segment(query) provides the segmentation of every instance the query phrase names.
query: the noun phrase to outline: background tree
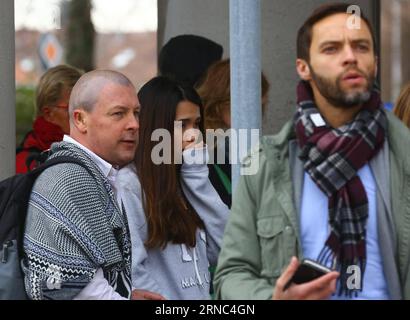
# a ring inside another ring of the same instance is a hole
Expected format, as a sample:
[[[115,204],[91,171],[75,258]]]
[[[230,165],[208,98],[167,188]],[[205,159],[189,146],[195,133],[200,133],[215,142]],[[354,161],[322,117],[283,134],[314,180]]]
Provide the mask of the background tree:
[[[67,25],[65,41],[66,62],[75,67],[82,69],[87,72],[94,69],[94,54],[95,30],[91,18],[91,9],[92,7],[91,0],[70,0],[67,5]]]

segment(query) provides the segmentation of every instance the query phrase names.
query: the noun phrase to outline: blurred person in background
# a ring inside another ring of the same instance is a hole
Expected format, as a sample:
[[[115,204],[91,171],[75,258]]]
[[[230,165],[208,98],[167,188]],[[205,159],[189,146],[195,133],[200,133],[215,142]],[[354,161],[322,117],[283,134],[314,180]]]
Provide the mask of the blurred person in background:
[[[400,94],[393,112],[406,126],[410,128],[410,83],[408,83],[403,89]]]
[[[206,131],[210,129],[215,130],[221,129],[225,131],[231,128],[231,107],[230,84],[230,59],[225,59],[215,63],[210,67],[202,80],[198,88],[198,92],[204,104],[205,126]],[[209,164],[209,177],[214,187],[217,191],[221,198],[227,206],[231,207],[231,166],[229,160],[229,142],[226,138],[225,146],[216,144],[214,149],[210,151],[210,157],[214,159],[213,163]],[[269,83],[262,72],[261,76],[262,98],[262,116],[265,112],[265,108],[268,100]],[[225,163],[218,163],[217,158],[218,153],[224,154]]]
[[[33,129],[27,133],[16,152],[16,173],[24,173],[30,171],[43,161],[42,152],[49,149],[52,143],[61,141],[64,134],[69,134],[69,120],[68,107],[71,91],[77,81],[84,72],[67,65],[60,65],[47,70],[41,77],[36,90],[36,118],[33,124]]]
[[[195,35],[179,35],[169,40],[160,50],[158,62],[159,74],[170,78],[189,86],[194,87],[204,74],[211,64],[222,59],[223,51],[223,47],[210,39]]]

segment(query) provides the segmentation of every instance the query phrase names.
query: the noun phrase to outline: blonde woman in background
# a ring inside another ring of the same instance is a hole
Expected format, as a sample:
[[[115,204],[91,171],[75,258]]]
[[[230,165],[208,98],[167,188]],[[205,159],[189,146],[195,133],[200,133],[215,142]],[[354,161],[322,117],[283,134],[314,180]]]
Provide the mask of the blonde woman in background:
[[[36,109],[36,117],[31,131],[27,133],[25,137],[16,151],[16,173],[24,173],[33,169],[46,159],[40,153],[49,149],[52,143],[62,141],[64,134],[69,134],[70,130],[68,107],[71,92],[74,86],[83,73],[83,71],[67,65],[58,65],[58,66],[48,69],[41,77],[36,90],[36,97],[35,101]]]
[[[393,112],[406,126],[410,128],[410,83],[408,83],[403,89],[397,101],[395,108],[394,108]]]

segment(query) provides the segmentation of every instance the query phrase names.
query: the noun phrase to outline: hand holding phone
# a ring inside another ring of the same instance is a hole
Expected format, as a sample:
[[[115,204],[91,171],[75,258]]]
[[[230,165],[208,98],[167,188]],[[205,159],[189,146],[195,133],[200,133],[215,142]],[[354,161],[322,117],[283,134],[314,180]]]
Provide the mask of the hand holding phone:
[[[307,283],[321,277],[326,274],[331,272],[332,270],[326,267],[315,261],[308,259],[304,259],[301,263],[291,279],[287,283],[284,288],[284,291],[288,289],[292,283],[299,284]]]
[[[339,273],[328,269],[315,262],[310,262],[304,261],[300,264],[297,258],[293,257],[290,263],[279,278],[277,279],[273,294],[271,299],[278,300],[315,300],[328,299],[336,289],[336,283]],[[311,273],[313,268],[315,272]],[[295,283],[300,281],[300,284]]]

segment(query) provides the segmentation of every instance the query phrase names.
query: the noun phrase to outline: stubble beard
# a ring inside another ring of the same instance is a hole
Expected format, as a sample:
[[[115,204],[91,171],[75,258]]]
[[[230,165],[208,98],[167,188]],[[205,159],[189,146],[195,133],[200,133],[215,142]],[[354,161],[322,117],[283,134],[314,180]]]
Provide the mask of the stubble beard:
[[[360,70],[356,68],[351,68],[347,70],[338,76],[334,82],[332,79],[327,78],[316,73],[311,66],[309,66],[311,71],[313,81],[314,81],[319,91],[322,95],[329,103],[338,108],[349,109],[365,103],[370,99],[373,86],[374,82],[374,77],[370,74],[366,75],[365,73]],[[359,73],[366,79],[367,85],[366,89],[355,89],[351,92],[346,92],[342,87],[341,83],[345,73],[350,71],[355,71]]]

